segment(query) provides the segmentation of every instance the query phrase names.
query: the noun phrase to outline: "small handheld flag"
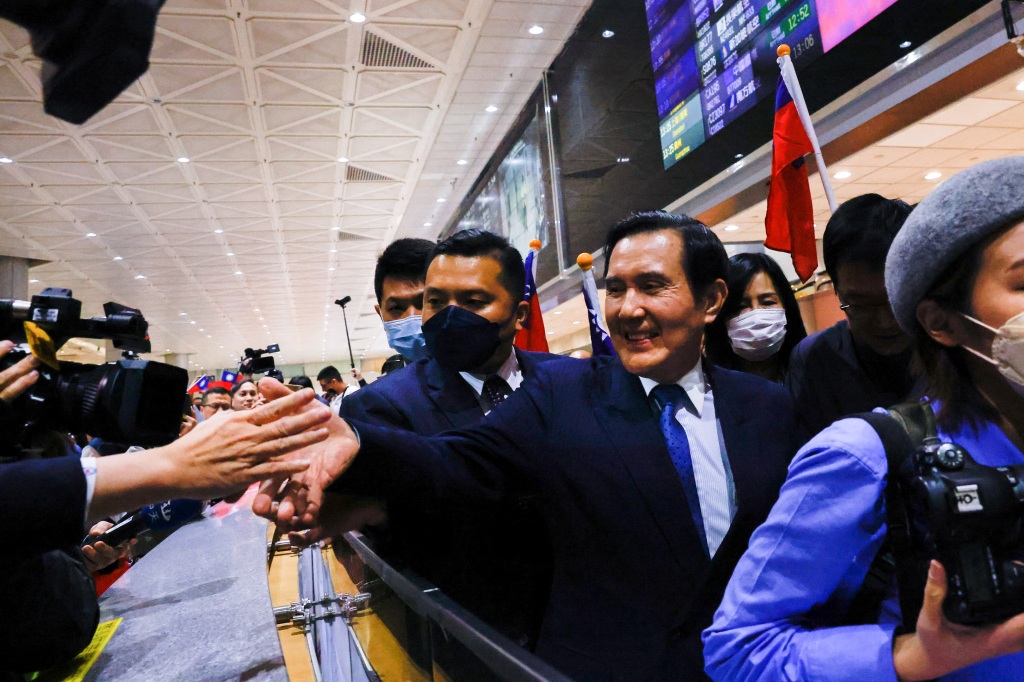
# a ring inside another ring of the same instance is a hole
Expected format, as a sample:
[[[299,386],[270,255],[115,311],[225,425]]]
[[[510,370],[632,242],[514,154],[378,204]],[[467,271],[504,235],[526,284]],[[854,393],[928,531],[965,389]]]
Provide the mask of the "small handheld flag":
[[[837,206],[817,139],[790,56],[790,47],[783,45],[778,48],[780,75],[777,83],[775,120],[773,134],[772,173],[765,219],[766,233],[765,248],[791,253],[796,272],[803,282],[812,277],[818,265],[814,231],[813,207],[804,160],[804,154],[814,153],[830,208],[834,212]]]
[[[238,373],[227,370],[222,370],[220,381],[228,383],[233,385],[238,382]]]
[[[594,276],[592,271],[593,263],[593,257],[588,253],[582,253],[577,258],[577,264],[583,272],[582,291],[587,309],[593,355],[616,355],[607,330],[602,319],[599,296]]]
[[[522,350],[547,352],[549,350],[536,285],[536,257],[542,245],[540,240],[535,239],[530,242],[530,252],[526,257],[524,264],[526,277],[524,299],[529,305],[529,312],[523,324],[523,328],[516,334],[514,345]]]
[[[194,380],[187,390],[189,394],[200,392],[200,393],[204,393],[208,390],[211,378],[213,377],[206,375],[202,375],[195,380]]]

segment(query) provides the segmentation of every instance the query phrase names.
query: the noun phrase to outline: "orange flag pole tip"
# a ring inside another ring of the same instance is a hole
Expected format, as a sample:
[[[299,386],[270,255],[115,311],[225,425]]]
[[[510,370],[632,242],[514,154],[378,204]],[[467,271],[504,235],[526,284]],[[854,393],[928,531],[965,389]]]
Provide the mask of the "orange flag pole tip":
[[[781,44],[777,49],[777,53],[778,57],[782,57],[787,56],[791,54],[791,50],[789,46],[785,44]]]
[[[589,253],[582,253],[577,257],[576,261],[581,270],[586,271],[590,270],[593,266],[593,256]]]
[[[534,239],[530,241],[529,246],[531,249],[538,250],[542,247],[542,242],[538,239]]]

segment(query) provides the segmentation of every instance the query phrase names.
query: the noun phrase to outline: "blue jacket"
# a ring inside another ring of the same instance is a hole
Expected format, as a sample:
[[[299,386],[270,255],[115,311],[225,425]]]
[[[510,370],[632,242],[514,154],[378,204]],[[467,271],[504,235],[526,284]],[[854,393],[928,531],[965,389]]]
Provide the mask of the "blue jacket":
[[[727,581],[752,532],[766,517],[785,475],[785,468],[796,447],[794,418],[788,393],[781,387],[754,376],[711,367],[707,371],[734,480],[738,508],[728,535],[713,559],[707,560],[652,406],[637,376],[627,373],[617,358],[602,357],[583,362],[564,358],[539,365],[533,378],[475,427],[428,439],[356,422],[362,449],[344,478],[347,487],[391,495],[499,499],[522,490],[534,494],[554,545],[554,581],[536,653],[577,680],[700,679],[704,673],[699,632],[708,625]]]
[[[551,545],[538,513],[524,497],[501,503],[461,500],[391,499],[388,504],[388,532],[371,534],[383,545],[377,549],[395,566],[409,566],[455,600],[514,641],[531,647],[535,644],[550,587],[551,573]],[[429,436],[453,429],[472,426],[485,418],[473,388],[456,372],[443,369],[435,360],[426,358],[390,374],[346,398],[339,412],[345,418]],[[531,381],[538,366],[560,356],[515,350],[525,383]]]
[[[0,464],[0,517],[5,529],[4,544],[22,556],[78,544],[85,534],[86,481],[79,458],[69,456],[43,459],[30,459],[14,463]]]

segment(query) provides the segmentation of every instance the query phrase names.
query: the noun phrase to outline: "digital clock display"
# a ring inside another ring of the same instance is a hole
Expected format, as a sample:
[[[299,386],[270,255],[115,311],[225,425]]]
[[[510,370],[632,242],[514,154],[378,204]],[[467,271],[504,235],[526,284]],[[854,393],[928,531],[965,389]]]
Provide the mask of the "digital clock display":
[[[790,46],[796,68],[825,53],[896,1],[892,0],[860,0],[854,4],[845,0],[646,0],[646,8],[660,126],[663,161],[666,170],[773,92],[778,73],[776,48],[784,43]]]

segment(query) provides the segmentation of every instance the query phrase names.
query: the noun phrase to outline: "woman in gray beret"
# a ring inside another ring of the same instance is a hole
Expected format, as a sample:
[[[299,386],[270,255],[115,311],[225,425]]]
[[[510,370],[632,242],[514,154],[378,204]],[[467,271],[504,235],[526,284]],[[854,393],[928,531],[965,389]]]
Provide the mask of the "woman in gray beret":
[[[715,680],[1024,680],[1024,615],[1014,615],[1000,624],[971,628],[949,622],[942,611],[947,591],[947,571],[941,564],[924,556],[919,583],[926,585],[919,614],[902,619],[894,571],[882,572],[876,608],[869,614],[851,609],[870,570],[877,575],[875,559],[887,535],[885,497],[888,470],[886,452],[877,432],[863,419],[841,419],[817,435],[795,456],[779,499],[765,524],[753,534],[748,550],[737,567],[711,627],[704,634],[706,670]],[[981,163],[945,181],[913,211],[892,246],[886,262],[886,283],[895,316],[903,329],[915,339],[916,361],[925,378],[941,441],[956,443],[986,468],[1024,462],[1024,156]],[[974,511],[972,506],[957,498],[959,513]],[[980,576],[988,576],[988,560],[982,555]],[[1002,594],[993,601],[1012,604],[1012,595]],[[908,633],[897,627],[909,622]]]

